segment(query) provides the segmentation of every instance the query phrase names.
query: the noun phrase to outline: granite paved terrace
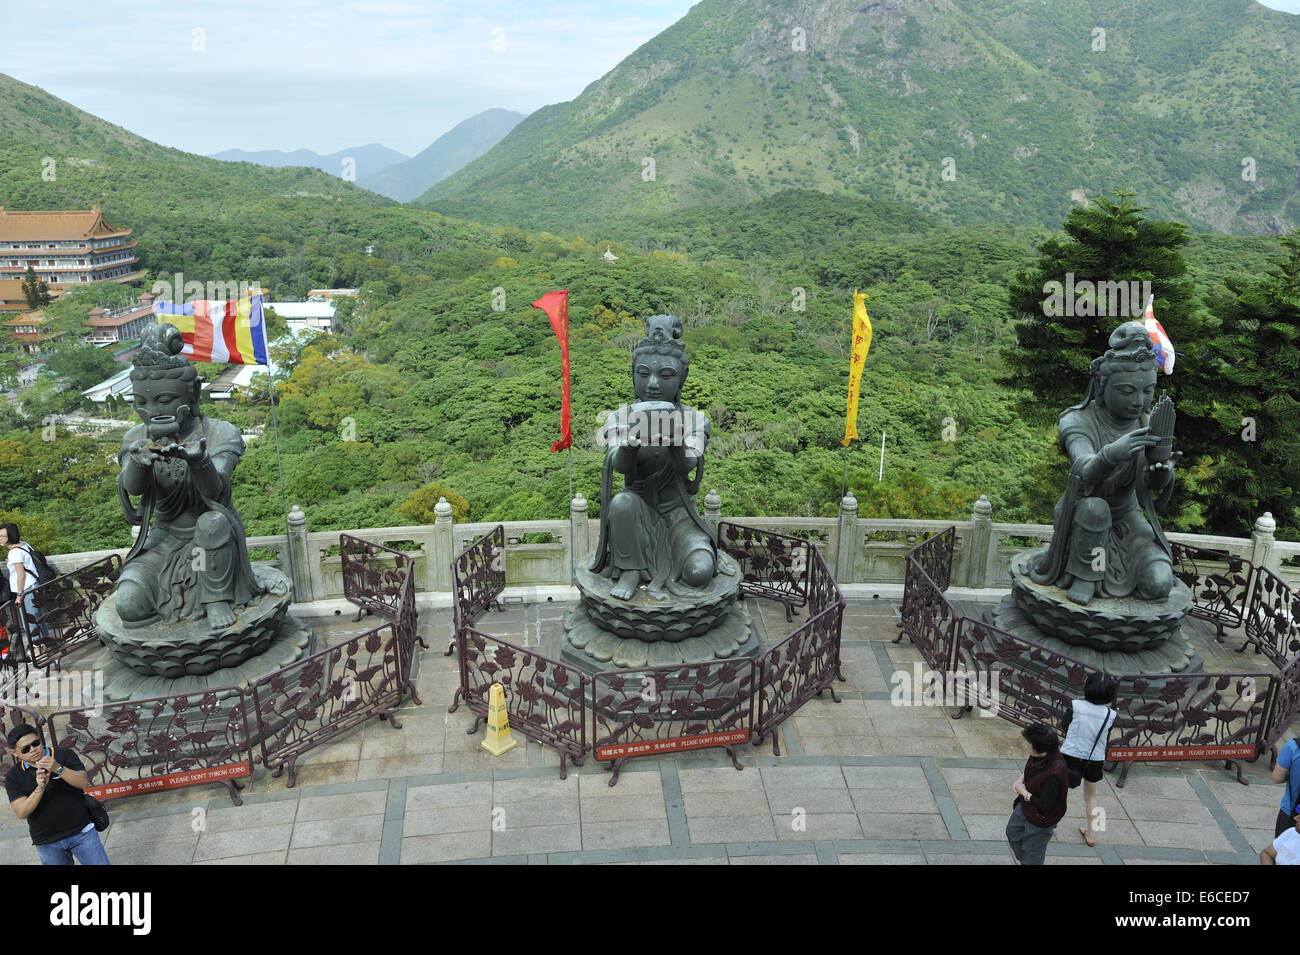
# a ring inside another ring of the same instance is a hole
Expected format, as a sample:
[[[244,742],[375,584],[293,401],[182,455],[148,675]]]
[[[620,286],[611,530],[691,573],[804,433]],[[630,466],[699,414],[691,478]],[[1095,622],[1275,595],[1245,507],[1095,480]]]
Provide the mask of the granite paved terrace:
[[[944,708],[894,706],[889,675],[922,659],[907,642],[896,645],[898,600],[850,597],[844,620],[842,703],[816,698],[781,728],[781,756],[745,745],[739,773],[720,750],[627,761],[614,789],[603,766],[589,761],[560,781],[556,753],[520,736],[516,750],[496,759],[478,747],[484,733],[466,734],[474,719],[465,707],[446,712],[457,683],[456,658],[443,656],[451,628],[451,611],[421,604],[420,629],[431,649],[418,652],[418,686],[425,704],[403,706],[400,731],[377,719],[302,758],[293,789],[260,767],[246,786],[243,807],[233,807],[223,787],[214,785],[113,800],[106,844],[114,864],[401,864],[447,862],[646,864],[868,863],[881,864],[1014,864],[1002,834],[1025,753],[1018,727],[973,713],[955,721]],[[1075,830],[1084,822],[1082,789],[1071,792],[1071,809],[1048,850],[1047,864],[1257,864],[1257,852],[1269,842],[1281,793],[1263,759],[1246,767],[1247,787],[1219,763],[1141,764],[1119,790],[1108,773],[1098,789],[1107,824],[1096,849],[1085,846]],[[566,606],[543,602],[487,613],[479,625],[514,642],[536,646],[553,632]],[[351,606],[337,601],[299,608],[330,615],[311,618],[321,647],[369,625],[350,623]],[[25,822],[0,812],[0,863],[36,864]],[[1231,640],[1206,660],[1209,667],[1261,668],[1253,654],[1237,654]],[[760,602],[767,631],[778,635],[789,631],[781,607]]]

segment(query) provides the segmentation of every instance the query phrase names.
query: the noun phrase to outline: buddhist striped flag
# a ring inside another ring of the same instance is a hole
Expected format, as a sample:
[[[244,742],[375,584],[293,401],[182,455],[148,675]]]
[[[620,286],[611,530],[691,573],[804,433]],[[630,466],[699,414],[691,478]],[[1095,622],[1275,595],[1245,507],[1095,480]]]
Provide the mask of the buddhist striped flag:
[[[180,330],[185,344],[181,354],[195,362],[268,365],[268,355],[262,297],[259,292],[247,298],[223,301],[198,301],[180,304],[159,301],[154,304],[155,315],[162,321],[170,322]]]
[[[1149,298],[1144,315],[1144,325],[1154,344],[1153,351],[1165,375],[1171,375],[1175,364],[1175,351],[1171,341],[1160,322],[1155,318],[1153,308],[1154,294]]]

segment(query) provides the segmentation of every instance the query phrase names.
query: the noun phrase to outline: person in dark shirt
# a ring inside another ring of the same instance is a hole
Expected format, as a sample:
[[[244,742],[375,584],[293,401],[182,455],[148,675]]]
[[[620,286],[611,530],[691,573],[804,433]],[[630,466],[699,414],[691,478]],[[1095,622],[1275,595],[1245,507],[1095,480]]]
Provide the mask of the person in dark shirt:
[[[84,790],[89,784],[88,774],[73,750],[61,747],[48,747],[44,745],[36,728],[23,723],[9,732],[7,739],[9,751],[15,762],[6,775],[7,796],[18,818],[27,820],[32,839],[43,865],[72,865],[74,859],[84,865],[110,865],[109,860],[86,807]]]
[[[1043,865],[1047,846],[1057,824],[1065,815],[1068,790],[1068,775],[1065,761],[1059,752],[1059,739],[1054,730],[1044,723],[1033,723],[1021,733],[1029,746],[1030,754],[1021,777],[1013,786],[1016,797],[1006,829],[1006,836],[1014,856],[1022,865]]]

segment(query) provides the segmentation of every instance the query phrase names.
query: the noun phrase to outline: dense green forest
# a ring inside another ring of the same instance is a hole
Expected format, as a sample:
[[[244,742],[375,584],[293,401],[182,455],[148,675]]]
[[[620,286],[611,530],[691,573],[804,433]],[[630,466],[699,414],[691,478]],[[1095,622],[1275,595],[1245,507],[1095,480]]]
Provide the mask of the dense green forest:
[[[460,520],[561,518],[567,513],[568,461],[548,449],[559,433],[559,349],[545,316],[529,303],[551,288],[570,288],[574,426],[574,485],[597,507],[601,456],[591,435],[607,411],[630,397],[630,352],[650,314],[667,311],[682,317],[691,365],[683,400],[705,411],[714,424],[703,484],[719,490],[726,514],[835,514],[841,477],[849,318],[853,289],[866,290],[875,336],[864,374],[859,421],[862,442],[849,449],[848,483],[865,516],[965,519],[977,495],[988,494],[997,520],[1048,522],[1065,473],[1055,442],[1054,414],[1027,414],[1032,393],[1000,383],[1013,373],[1005,354],[1017,346],[1009,295],[1017,274],[1036,267],[1042,242],[1065,234],[1005,226],[948,228],[906,207],[790,190],[752,206],[715,207],[625,224],[617,234],[559,235],[476,225],[418,210],[353,202],[265,197],[246,199],[240,216],[204,221],[208,259],[181,266],[168,248],[187,244],[184,234],[141,241],[141,261],[157,276],[185,267],[188,278],[261,280],[277,297],[299,295],[312,284],[357,285],[362,295],[341,307],[342,332],[305,341],[278,334],[272,346],[287,371],[277,388],[280,443],[287,503],[302,505],[314,530],[431,522],[437,496],[446,495]],[[67,345],[56,348],[51,374],[23,395],[23,408],[0,407],[0,519],[15,519],[32,539],[56,552],[126,545],[130,538],[116,501],[116,433],[78,438],[47,416],[78,408],[78,392],[100,376]],[[1191,235],[1184,248],[1195,308],[1211,326],[1243,301],[1241,285],[1266,274],[1287,250],[1278,239]],[[234,402],[205,410],[264,434],[252,441],[236,472],[235,499],[250,534],[273,534],[284,526],[266,383]],[[1214,460],[1186,460],[1171,527],[1245,534],[1258,501],[1244,501],[1235,513],[1207,514]],[[1296,537],[1297,513],[1278,515],[1281,534]],[[877,481],[881,430],[887,432],[883,481]],[[1077,400],[1087,382],[1083,376],[1063,387]],[[132,226],[131,209],[105,213]],[[1236,437],[1228,411],[1221,438]],[[621,258],[613,264],[602,259],[607,244]]]

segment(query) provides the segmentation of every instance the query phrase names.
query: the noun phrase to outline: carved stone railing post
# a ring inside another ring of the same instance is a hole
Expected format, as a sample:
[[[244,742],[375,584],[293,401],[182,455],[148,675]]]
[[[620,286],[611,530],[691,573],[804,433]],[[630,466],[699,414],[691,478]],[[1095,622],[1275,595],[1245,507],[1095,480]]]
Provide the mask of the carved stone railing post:
[[[571,582],[576,583],[577,570],[585,564],[590,547],[589,536],[588,503],[579,490],[571,501],[570,514],[569,552],[571,576]]]
[[[855,542],[857,537],[857,525],[858,503],[850,492],[840,501],[839,522],[837,531],[836,550],[835,577],[838,582],[844,584],[853,583]]]
[[[312,559],[308,546],[306,517],[299,505],[295,504],[287,517],[289,557],[292,565],[292,583],[295,602],[304,603],[316,599],[313,586]],[[289,571],[289,566],[282,570]]]
[[[706,495],[704,501],[704,510],[703,519],[708,526],[713,540],[717,542],[720,517],[721,499],[716,489],[711,489]]]
[[[1266,512],[1256,520],[1251,536],[1251,562],[1256,567],[1264,567],[1276,573],[1280,568],[1280,555],[1274,547],[1276,524],[1271,512]]]
[[[992,506],[986,496],[981,494],[973,506],[970,534],[967,550],[967,573],[966,586],[973,588],[983,588],[991,586],[992,582],[988,579],[994,545],[991,516]]]
[[[430,571],[430,590],[437,592],[450,592],[453,588],[451,564],[455,556],[452,510],[451,505],[441,496],[435,507],[434,542]]]

